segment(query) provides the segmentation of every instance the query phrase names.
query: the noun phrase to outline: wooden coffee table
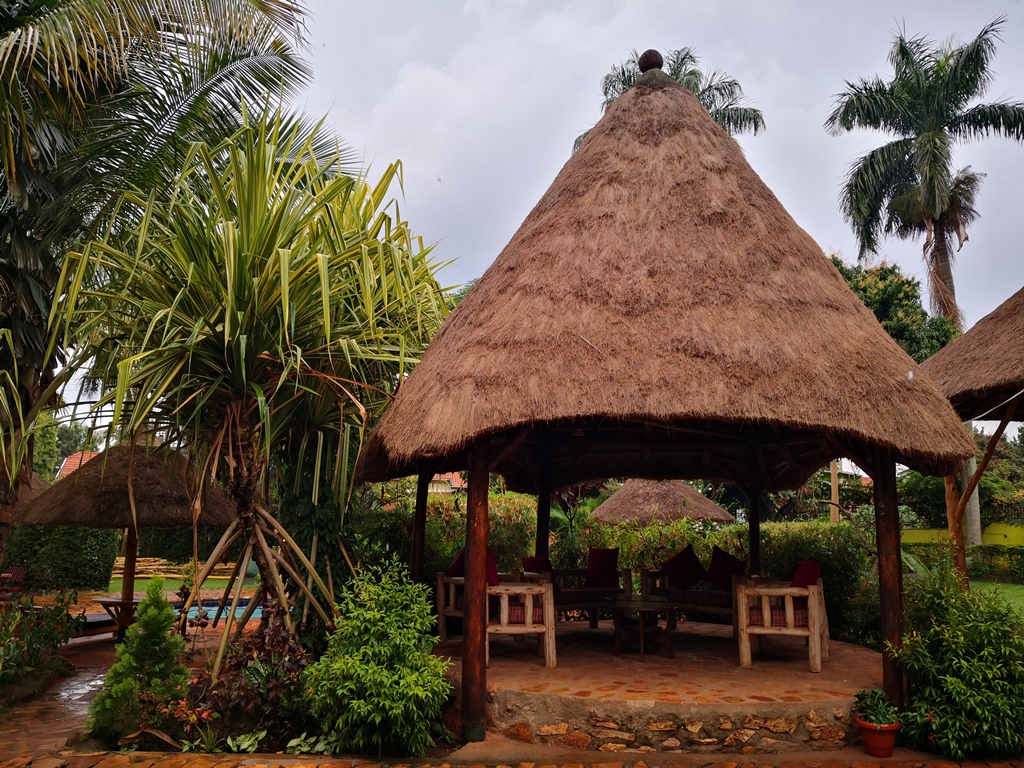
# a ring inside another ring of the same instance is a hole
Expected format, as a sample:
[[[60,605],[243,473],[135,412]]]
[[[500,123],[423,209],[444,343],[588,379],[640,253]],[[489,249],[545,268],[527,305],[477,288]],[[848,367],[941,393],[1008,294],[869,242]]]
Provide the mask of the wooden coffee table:
[[[672,633],[676,624],[676,615],[680,607],[664,598],[654,596],[617,597],[610,601],[613,613],[615,632],[614,655],[620,655],[623,641],[633,635],[638,636],[640,659],[643,662],[647,643],[654,643],[661,646],[667,657],[674,658],[672,646]],[[662,628],[658,621],[659,614],[665,614],[667,624]]]

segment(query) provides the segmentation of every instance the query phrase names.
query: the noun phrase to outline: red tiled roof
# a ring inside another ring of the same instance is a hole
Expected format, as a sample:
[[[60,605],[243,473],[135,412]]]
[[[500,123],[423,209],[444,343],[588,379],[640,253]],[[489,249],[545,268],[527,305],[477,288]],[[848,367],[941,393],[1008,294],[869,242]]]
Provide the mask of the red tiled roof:
[[[65,478],[76,470],[81,466],[97,456],[102,452],[86,451],[82,451],[65,458],[58,470],[55,480],[59,480]]]
[[[450,472],[436,474],[433,479],[435,481],[447,481],[453,489],[467,489],[467,484],[458,472]]]

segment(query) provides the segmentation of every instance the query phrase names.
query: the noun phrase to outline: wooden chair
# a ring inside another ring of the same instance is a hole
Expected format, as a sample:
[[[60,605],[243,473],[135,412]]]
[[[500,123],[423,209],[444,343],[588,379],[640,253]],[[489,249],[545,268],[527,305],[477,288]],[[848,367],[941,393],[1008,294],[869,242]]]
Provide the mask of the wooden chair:
[[[465,577],[447,577],[444,572],[437,572],[436,604],[439,638],[443,643],[447,638],[447,617],[463,618],[464,614],[463,605],[463,593]]]
[[[488,587],[487,594],[500,600],[496,618],[489,619],[487,628],[486,659],[488,666],[491,635],[512,636],[518,639],[531,634],[538,636],[538,655],[543,655],[545,667],[552,668],[557,665],[555,637],[555,614],[552,582],[547,581],[539,583],[519,582],[507,582]]]
[[[8,601],[14,593],[18,593],[22,591],[27,568],[20,566],[14,566],[6,569],[0,574],[0,592]]]
[[[752,654],[760,652],[760,638],[775,635],[807,637],[810,672],[820,672],[822,659],[829,660],[829,632],[821,581],[819,577],[816,582],[806,587],[795,587],[785,582],[768,582],[751,579],[739,582],[736,587],[736,606],[740,662],[741,667],[752,668]]]

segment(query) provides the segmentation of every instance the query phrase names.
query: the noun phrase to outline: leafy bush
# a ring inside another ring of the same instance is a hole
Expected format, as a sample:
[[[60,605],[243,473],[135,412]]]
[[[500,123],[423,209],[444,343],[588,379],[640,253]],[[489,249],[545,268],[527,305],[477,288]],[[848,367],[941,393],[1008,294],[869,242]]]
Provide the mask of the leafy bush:
[[[212,681],[209,669],[201,672],[192,680],[189,698],[193,709],[215,711],[219,717],[210,727],[215,729],[219,738],[227,740],[230,745],[260,731],[271,734],[271,741],[262,748],[283,749],[290,739],[306,730],[308,714],[303,694],[302,674],[308,663],[305,651],[288,632],[280,606],[275,603],[264,606],[264,620],[255,634],[246,636],[241,645],[229,654],[216,682]]]
[[[26,567],[25,587],[36,590],[56,590],[61,588],[91,590],[105,590],[110,582],[114,562],[119,552],[119,532],[115,530],[73,527],[13,526],[4,565]]]
[[[70,612],[70,607],[77,599],[75,593],[61,593],[56,597],[52,606],[35,608],[30,597],[26,596],[8,603],[0,603],[0,686],[20,681],[34,673],[49,668],[67,671],[67,665],[55,655],[57,648],[73,636],[77,627],[77,622]]]
[[[138,606],[134,623],[128,628],[124,642],[118,645],[116,651],[117,660],[108,672],[103,686],[90,709],[90,729],[95,736],[111,744],[124,735],[147,728],[175,731],[175,720],[172,714],[175,703],[185,699],[188,668],[178,661],[184,649],[184,639],[171,631],[175,621],[175,612],[162,593],[162,579],[155,578],[150,580],[144,600]]]
[[[383,566],[366,568],[342,590],[338,607],[340,614],[335,632],[329,638],[327,651],[319,661],[307,667],[304,677],[311,712],[325,733],[331,752],[353,750],[402,755],[420,756],[432,742],[430,731],[449,693],[448,662],[430,653],[438,638],[429,634],[434,622],[426,586],[413,583],[402,565],[394,558]]]
[[[993,544],[982,544],[972,546],[967,549],[968,576],[975,579],[1008,583],[1024,583],[1024,547]],[[903,551],[911,553],[930,568],[949,558],[948,544],[943,541],[933,543],[911,543],[903,545]]]
[[[833,627],[830,620],[830,635],[835,639],[858,644],[877,650],[882,650],[880,593],[877,575],[870,571],[859,579],[853,594],[842,610],[843,621],[840,627]]]
[[[911,697],[902,715],[903,733],[914,746],[938,752],[957,760],[973,757],[1009,756],[1020,752],[1024,730],[1024,640],[1022,618],[999,594],[964,589],[951,565],[940,562],[925,579],[908,579],[906,620],[909,631],[900,649],[894,649],[896,661],[909,678]]]

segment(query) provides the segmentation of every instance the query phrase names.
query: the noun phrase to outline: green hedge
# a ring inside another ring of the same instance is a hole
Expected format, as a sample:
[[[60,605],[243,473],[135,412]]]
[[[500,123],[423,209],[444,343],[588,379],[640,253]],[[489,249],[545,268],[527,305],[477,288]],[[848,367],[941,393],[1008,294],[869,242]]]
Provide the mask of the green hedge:
[[[15,526],[12,530],[5,565],[26,567],[26,588],[34,590],[53,590],[61,588],[96,590],[105,590],[110,582],[115,560],[120,551],[120,532],[116,530],[73,527]]]
[[[144,529],[139,532],[139,556],[162,558],[176,564],[183,564],[192,560],[193,548],[193,532],[191,527],[170,530]],[[201,562],[207,559],[222,536],[223,531],[200,528],[198,532],[198,555]],[[241,552],[241,543],[237,542],[230,548],[227,560],[235,561]]]

